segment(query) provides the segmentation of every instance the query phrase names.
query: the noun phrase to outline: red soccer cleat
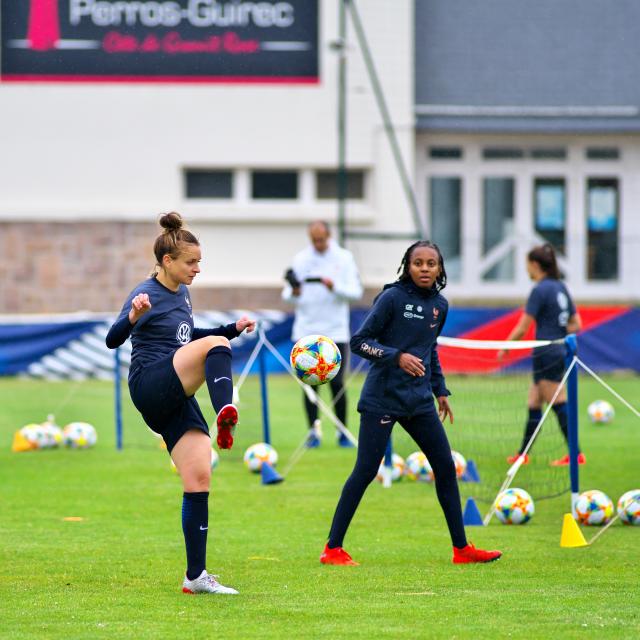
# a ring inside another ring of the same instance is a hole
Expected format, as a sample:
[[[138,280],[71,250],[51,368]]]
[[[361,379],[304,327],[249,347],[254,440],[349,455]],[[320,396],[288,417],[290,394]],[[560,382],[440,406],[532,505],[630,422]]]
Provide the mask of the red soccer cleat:
[[[494,561],[498,559],[502,556],[502,552],[495,550],[491,551],[487,551],[475,548],[473,544],[469,543],[466,547],[462,548],[453,547],[453,564],[476,563],[485,563]]]
[[[217,416],[217,444],[220,449],[231,449],[233,444],[233,436],[238,419],[238,412],[236,407],[232,404],[228,404],[223,406]]]
[[[522,454],[517,454],[507,457],[507,462],[510,464],[514,464],[518,458],[522,456]],[[524,465],[528,464],[530,460],[530,458],[528,454],[524,454],[524,461],[521,463]]]
[[[320,562],[323,564],[353,566],[359,566],[359,563],[355,562],[347,552],[341,547],[329,548],[327,543],[320,557]]]
[[[559,459],[555,460],[550,463],[551,466],[568,466],[570,462],[569,460],[569,456],[568,454],[563,457]],[[582,453],[578,453],[578,464],[581,465],[586,464],[586,456]]]

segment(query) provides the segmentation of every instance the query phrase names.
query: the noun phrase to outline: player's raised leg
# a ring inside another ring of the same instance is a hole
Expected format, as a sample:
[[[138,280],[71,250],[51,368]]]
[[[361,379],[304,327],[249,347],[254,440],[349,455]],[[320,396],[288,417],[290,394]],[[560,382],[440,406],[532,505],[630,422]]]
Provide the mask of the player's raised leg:
[[[176,351],[173,360],[174,367],[185,391],[188,396],[194,395],[200,386],[206,381],[213,407],[217,414],[217,444],[222,449],[230,449],[233,443],[233,435],[238,419],[237,408],[232,404],[233,386],[231,367],[231,352],[229,340],[220,336],[209,336],[192,342],[182,347]]]

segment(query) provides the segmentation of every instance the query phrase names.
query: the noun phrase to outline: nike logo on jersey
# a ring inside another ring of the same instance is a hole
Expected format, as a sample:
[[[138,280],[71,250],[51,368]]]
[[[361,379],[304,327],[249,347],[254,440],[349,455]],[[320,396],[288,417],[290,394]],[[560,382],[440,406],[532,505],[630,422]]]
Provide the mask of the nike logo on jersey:
[[[199,527],[201,531],[205,531],[208,530],[208,525],[207,527],[203,527],[201,524],[200,527]]]
[[[232,380],[228,377],[224,377],[224,376],[222,377],[214,378],[214,384],[222,380]]]
[[[380,420],[380,424],[384,424],[382,425],[388,424],[392,422],[391,418],[387,416],[385,416]]]
[[[434,328],[438,326],[438,323],[434,323],[429,325],[431,326],[429,327]]]

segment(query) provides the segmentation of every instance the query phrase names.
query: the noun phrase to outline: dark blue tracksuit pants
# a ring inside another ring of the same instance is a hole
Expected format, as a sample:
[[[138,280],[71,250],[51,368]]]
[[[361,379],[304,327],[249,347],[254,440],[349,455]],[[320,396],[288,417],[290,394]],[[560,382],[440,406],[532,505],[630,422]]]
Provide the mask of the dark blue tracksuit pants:
[[[329,539],[329,548],[342,547],[345,534],[366,489],[376,476],[395,422],[399,422],[428,458],[434,473],[437,497],[445,515],[453,545],[460,548],[467,544],[463,523],[459,490],[450,446],[443,426],[438,416],[434,405],[433,411],[409,417],[381,415],[362,413],[359,433],[357,457],[354,469],[345,484],[333,518]]]

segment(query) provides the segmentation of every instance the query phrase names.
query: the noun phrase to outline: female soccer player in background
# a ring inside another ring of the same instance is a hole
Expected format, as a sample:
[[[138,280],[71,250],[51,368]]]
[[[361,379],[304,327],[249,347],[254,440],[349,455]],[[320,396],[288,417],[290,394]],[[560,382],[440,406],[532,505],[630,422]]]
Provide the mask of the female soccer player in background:
[[[535,340],[561,340],[571,333],[576,333],[581,329],[582,323],[573,301],[565,285],[560,281],[561,277],[553,247],[548,243],[533,248],[527,255],[527,270],[530,277],[536,284],[530,294],[525,307],[525,312],[506,340],[519,340],[524,336],[532,323],[536,323]],[[533,349],[533,381],[528,392],[528,417],[522,442],[518,453],[508,458],[508,462],[513,463],[525,450],[541,418],[543,403],[550,403],[557,390],[565,371],[566,347],[561,343]],[[566,389],[562,388],[552,407],[564,436],[568,443],[568,423],[566,401]],[[570,464],[568,454],[550,464],[557,466]],[[581,451],[578,456],[578,464],[584,464],[587,460]],[[527,453],[523,462],[528,464],[529,458]],[[504,356],[504,351],[500,351],[498,357]]]
[[[352,352],[372,362],[358,405],[361,416],[356,464],[342,491],[333,520],[328,541],[319,560],[324,564],[357,565],[342,547],[344,536],[365,491],[376,475],[395,422],[399,422],[426,455],[433,469],[437,495],[451,535],[454,563],[488,562],[499,558],[502,552],[481,550],[468,543],[465,534],[458,485],[450,447],[442,422],[448,416],[453,423],[453,414],[447,398],[450,394],[446,387],[436,349],[436,340],[446,321],[448,302],[439,292],[446,286],[446,273],[440,249],[432,242],[420,241],[410,246],[405,253],[399,269],[400,277],[396,282],[385,286],[361,327],[351,339]],[[434,395],[438,404],[437,412],[434,403]]]
[[[128,383],[133,402],[150,428],[162,436],[183,482],[182,524],[186,547],[187,569],[183,584],[184,593],[238,594],[236,590],[219,584],[206,570],[206,549],[208,525],[208,500],[211,471],[211,445],[208,426],[194,395],[200,386],[206,381],[213,406],[217,414],[217,444],[222,449],[230,449],[233,443],[233,433],[239,416],[232,399],[231,350],[229,340],[255,328],[255,321],[242,317],[237,322],[213,329],[194,329],[191,301],[187,287],[200,271],[201,250],[197,238],[184,228],[181,216],[173,211],[160,217],[159,221],[164,230],[155,241],[156,272],[130,292],[118,318],[109,331],[106,340],[108,348],[117,348],[131,335],[132,357]]]

